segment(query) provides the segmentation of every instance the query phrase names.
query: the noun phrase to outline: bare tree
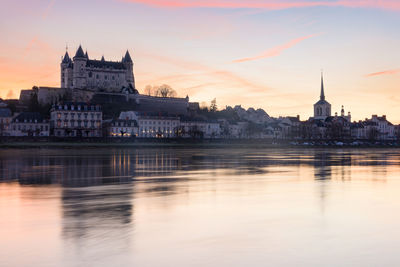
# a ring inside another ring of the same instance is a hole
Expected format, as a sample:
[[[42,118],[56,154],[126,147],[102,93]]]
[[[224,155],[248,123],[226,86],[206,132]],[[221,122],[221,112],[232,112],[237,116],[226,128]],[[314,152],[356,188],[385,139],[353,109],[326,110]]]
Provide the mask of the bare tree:
[[[208,106],[207,103],[203,101],[203,102],[200,103],[200,109],[204,110],[208,110]]]
[[[153,86],[149,85],[147,85],[144,90],[145,94],[150,96],[154,94]]]
[[[217,107],[216,98],[215,98],[211,101],[210,110],[212,112],[216,112],[218,108]]]
[[[155,91],[155,95],[161,97],[175,97],[177,95],[175,90],[170,86],[166,84],[164,84],[162,85],[157,87],[157,89]]]
[[[121,137],[125,137],[124,136],[127,132],[123,130],[121,130],[120,133],[121,133]]]

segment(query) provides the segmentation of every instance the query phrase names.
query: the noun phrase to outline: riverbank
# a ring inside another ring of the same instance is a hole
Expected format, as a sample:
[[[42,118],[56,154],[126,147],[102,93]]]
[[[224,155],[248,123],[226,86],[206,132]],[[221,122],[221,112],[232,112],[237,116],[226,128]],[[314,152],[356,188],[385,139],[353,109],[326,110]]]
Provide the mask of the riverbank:
[[[350,141],[346,142],[338,141],[309,141],[267,140],[263,139],[255,140],[226,139],[198,140],[179,139],[169,140],[156,140],[152,139],[138,140],[114,140],[110,141],[102,139],[95,140],[62,140],[58,141],[52,140],[9,140],[0,142],[0,148],[114,148],[170,148],[249,148],[253,149],[264,148],[378,148],[385,147],[400,148],[400,143],[392,141],[382,142]]]

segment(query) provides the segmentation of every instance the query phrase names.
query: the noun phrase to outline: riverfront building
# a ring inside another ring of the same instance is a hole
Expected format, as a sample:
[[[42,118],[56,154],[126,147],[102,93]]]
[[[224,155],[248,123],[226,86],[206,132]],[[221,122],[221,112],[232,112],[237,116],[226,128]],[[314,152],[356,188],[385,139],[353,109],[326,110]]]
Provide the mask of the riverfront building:
[[[51,120],[51,125],[53,132],[54,136],[63,137],[102,137],[102,111],[100,105],[92,105],[85,103],[80,103],[68,102],[63,104],[53,105],[53,106],[50,112]]]

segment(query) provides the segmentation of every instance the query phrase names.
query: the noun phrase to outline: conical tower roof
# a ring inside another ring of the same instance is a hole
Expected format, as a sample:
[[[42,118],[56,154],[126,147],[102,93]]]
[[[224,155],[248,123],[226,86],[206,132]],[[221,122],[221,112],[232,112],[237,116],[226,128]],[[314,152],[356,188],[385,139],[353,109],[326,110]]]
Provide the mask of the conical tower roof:
[[[63,58],[62,63],[66,63],[66,64],[70,62],[70,58],[68,53],[67,50]]]
[[[85,58],[85,53],[84,53],[82,48],[81,45],[80,45],[76,53],[74,59],[75,57],[80,58]]]
[[[125,56],[124,55],[124,60],[123,61],[128,63],[132,63],[133,62],[130,55],[128,50],[127,49]]]

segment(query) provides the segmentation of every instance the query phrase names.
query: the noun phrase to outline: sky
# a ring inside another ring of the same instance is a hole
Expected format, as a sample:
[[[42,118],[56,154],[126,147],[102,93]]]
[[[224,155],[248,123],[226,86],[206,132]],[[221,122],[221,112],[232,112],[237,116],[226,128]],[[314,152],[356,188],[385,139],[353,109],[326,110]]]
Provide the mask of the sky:
[[[128,48],[134,62],[134,71],[137,89],[143,93],[145,86],[167,84],[173,87],[181,97],[189,96],[191,101],[210,103],[214,97],[220,110],[227,105],[236,106],[262,108],[271,116],[300,116],[303,120],[313,115],[313,105],[319,98],[321,69],[324,75],[326,99],[332,104],[332,112],[339,112],[343,104],[346,112],[350,111],[354,120],[365,119],[373,114],[386,115],[391,122],[400,123],[400,97],[397,93],[400,82],[400,1],[396,0],[246,0],[28,0],[0,0],[0,98],[18,98],[20,90],[38,86],[60,86],[60,63],[67,47],[72,57],[80,44],[88,53],[90,58],[100,59],[102,55],[108,60],[120,60]]]

